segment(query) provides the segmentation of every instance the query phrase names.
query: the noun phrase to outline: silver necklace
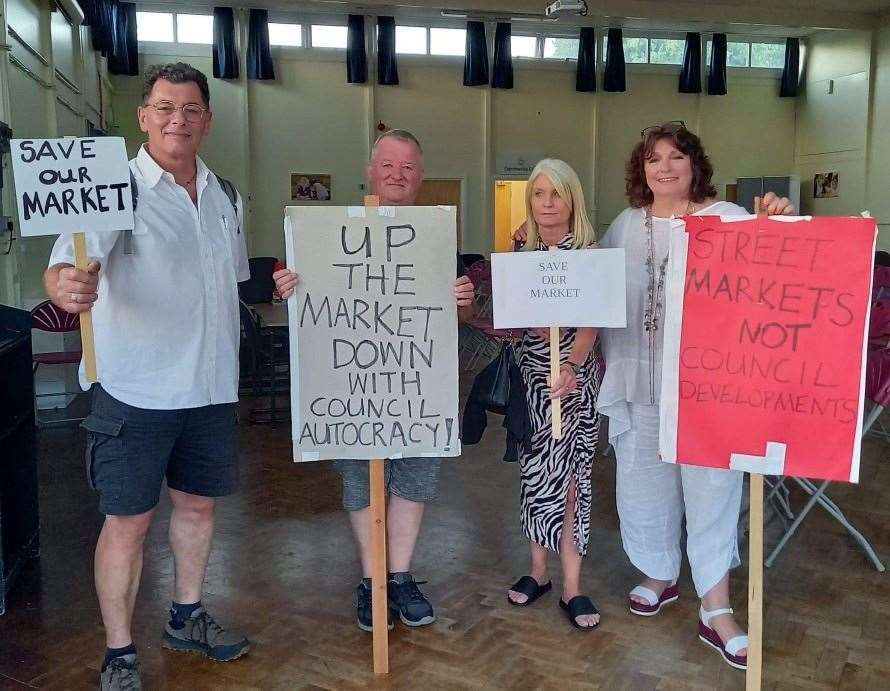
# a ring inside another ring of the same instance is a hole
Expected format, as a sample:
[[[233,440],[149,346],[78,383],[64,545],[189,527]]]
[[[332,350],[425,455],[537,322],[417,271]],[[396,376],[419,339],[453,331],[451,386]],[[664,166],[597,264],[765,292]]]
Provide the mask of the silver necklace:
[[[647,246],[646,265],[648,276],[648,282],[647,301],[644,313],[643,326],[649,337],[650,393],[650,403],[655,404],[656,375],[655,371],[657,348],[657,332],[662,315],[664,303],[664,288],[666,269],[669,253],[664,256],[656,272],[655,246],[652,211],[651,205],[645,208],[645,225],[647,232]],[[694,212],[694,204],[688,200],[685,211],[686,216]]]

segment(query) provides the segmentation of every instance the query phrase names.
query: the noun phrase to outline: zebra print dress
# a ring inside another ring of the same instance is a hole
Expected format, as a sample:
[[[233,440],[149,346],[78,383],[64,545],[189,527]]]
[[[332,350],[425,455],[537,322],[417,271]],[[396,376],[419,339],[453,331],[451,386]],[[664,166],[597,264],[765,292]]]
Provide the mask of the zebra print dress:
[[[580,555],[585,556],[589,537],[592,489],[591,484],[591,469],[597,443],[598,419],[594,407],[601,378],[601,369],[596,345],[578,370],[576,390],[562,398],[562,438],[558,440],[551,436],[551,404],[547,379],[550,372],[550,343],[541,339],[533,332],[527,330],[518,349],[518,364],[526,387],[529,416],[533,432],[530,443],[520,456],[520,499],[521,522],[525,535],[531,540],[558,553],[568,488],[571,480],[575,481],[576,495],[573,525],[573,539]],[[560,340],[561,362],[567,360],[575,339],[576,329],[563,329]],[[571,249],[571,235],[558,245],[560,249]],[[548,249],[539,242],[539,249]]]

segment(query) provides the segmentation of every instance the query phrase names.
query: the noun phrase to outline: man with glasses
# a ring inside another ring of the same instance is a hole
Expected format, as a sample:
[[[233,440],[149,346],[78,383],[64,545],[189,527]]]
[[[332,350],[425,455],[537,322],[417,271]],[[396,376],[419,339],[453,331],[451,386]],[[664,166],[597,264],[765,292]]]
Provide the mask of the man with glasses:
[[[166,479],[172,507],[168,532],[175,565],[174,598],[161,643],[168,649],[199,652],[222,662],[246,654],[250,644],[244,636],[222,628],[200,603],[214,527],[215,498],[235,492],[238,480],[235,417],[238,387],[239,309],[237,282],[249,278],[241,199],[196,154],[210,127],[209,90],[205,75],[185,63],[150,67],[147,73],[137,121],[148,140],[129,164],[135,189],[135,226],[133,232],[87,234],[90,265],[84,272],[73,267],[72,237],[62,235],[56,243],[44,279],[47,293],[57,306],[73,314],[92,309],[99,381],[92,389],[92,410],[82,425],[87,429],[87,476],[99,495],[99,509],[106,516],[95,552],[95,581],[108,645],[101,673],[101,689],[142,689],[130,627],[142,569],[143,543]]]

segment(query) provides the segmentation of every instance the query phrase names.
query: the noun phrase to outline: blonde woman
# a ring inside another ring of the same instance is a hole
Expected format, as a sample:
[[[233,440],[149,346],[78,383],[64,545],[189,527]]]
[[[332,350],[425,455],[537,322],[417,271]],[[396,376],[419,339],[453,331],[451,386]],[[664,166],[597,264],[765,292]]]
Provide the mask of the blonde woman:
[[[527,329],[518,351],[518,363],[527,391],[527,404],[533,432],[529,443],[520,456],[521,524],[530,542],[531,573],[519,579],[508,592],[509,603],[527,607],[552,588],[547,574],[548,550],[558,552],[563,572],[563,590],[559,604],[575,627],[590,630],[599,624],[599,612],[589,598],[580,593],[581,560],[586,552],[590,526],[591,490],[590,473],[595,450],[598,425],[593,410],[600,378],[599,367],[593,353],[597,332],[594,328],[561,329],[560,342],[561,364],[559,378],[549,383],[549,332],[545,329]],[[586,214],[583,192],[577,174],[562,160],[546,159],[539,162],[531,173],[526,190],[527,235],[523,251],[547,250],[551,245],[566,250],[594,247],[594,232]],[[551,437],[551,399],[562,398],[562,439]]]

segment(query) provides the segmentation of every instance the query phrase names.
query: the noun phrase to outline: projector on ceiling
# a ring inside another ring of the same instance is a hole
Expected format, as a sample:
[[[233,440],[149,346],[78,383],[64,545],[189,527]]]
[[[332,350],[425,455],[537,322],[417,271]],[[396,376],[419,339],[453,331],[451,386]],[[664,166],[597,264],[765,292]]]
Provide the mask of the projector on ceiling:
[[[588,9],[586,0],[558,0],[546,6],[544,14],[548,17],[554,17],[565,14],[575,13],[583,15],[587,13]]]

